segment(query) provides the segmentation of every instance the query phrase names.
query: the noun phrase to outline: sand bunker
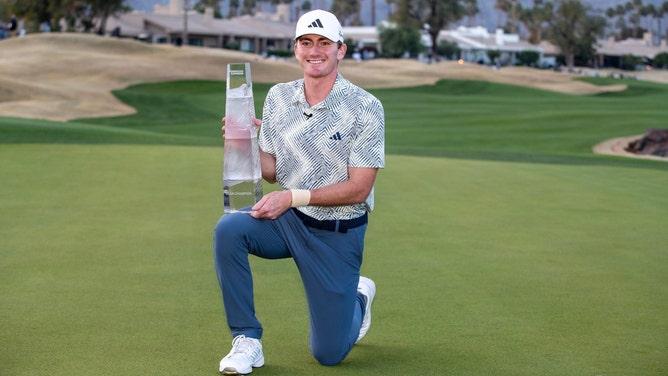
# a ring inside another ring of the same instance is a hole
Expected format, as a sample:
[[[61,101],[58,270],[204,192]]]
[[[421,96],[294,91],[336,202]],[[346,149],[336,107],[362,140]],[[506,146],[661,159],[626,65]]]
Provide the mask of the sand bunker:
[[[599,144],[594,146],[592,150],[594,153],[601,154],[646,159],[662,161],[668,161],[668,158],[666,158],[654,155],[641,154],[637,154],[626,151],[625,148],[632,142],[640,139],[645,135],[635,135],[633,136],[623,137],[607,140]]]

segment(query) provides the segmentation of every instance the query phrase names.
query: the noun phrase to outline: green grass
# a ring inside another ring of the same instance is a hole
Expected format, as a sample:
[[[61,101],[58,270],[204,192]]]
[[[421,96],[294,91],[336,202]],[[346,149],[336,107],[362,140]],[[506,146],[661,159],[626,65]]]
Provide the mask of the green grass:
[[[666,375],[668,371],[668,259],[666,230],[668,163],[593,155],[590,146],[606,139],[640,133],[666,123],[666,85],[629,81],[630,92],[581,97],[471,81],[444,81],[432,87],[373,90],[386,106],[388,166],[379,174],[376,189],[377,209],[372,215],[367,238],[363,273],[375,279],[379,287],[371,332],[339,367],[322,367],[308,354],[307,313],[299,278],[292,262],[252,259],[257,288],[257,311],[265,326],[265,366],[253,375],[390,375],[399,374],[452,375]],[[212,263],[211,230],[222,211],[221,176],[223,154],[219,120],[224,112],[224,85],[218,82],[176,82],[137,86],[115,93],[140,111],[137,115],[102,119],[84,119],[66,123],[0,118],[0,375],[147,375],[215,375],[220,358],[230,346]],[[268,86],[256,84],[257,113]]]

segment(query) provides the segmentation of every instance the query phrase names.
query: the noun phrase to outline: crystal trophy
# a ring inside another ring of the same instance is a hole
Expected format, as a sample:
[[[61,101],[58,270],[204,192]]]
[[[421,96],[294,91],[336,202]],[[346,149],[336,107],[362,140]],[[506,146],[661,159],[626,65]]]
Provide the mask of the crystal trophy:
[[[263,196],[260,159],[257,135],[257,129],[253,123],[255,115],[250,67],[250,63],[233,63],[227,65],[226,102],[225,115],[224,154],[223,176],[224,208],[225,213],[244,212],[249,212],[251,207]]]

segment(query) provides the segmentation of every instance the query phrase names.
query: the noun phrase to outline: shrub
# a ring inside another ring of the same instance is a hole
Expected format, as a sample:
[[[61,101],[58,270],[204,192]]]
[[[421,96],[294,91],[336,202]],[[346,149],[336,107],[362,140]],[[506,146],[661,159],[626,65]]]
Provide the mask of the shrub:
[[[268,52],[267,55],[272,56],[274,56],[282,58],[289,58],[293,56],[294,52],[293,50],[280,50],[276,49],[278,50],[273,50]]]
[[[225,43],[225,47],[226,49],[235,50],[239,50],[240,48],[240,42],[239,42],[235,40],[230,40]]]
[[[652,65],[657,68],[661,68],[664,69],[668,68],[668,54],[667,52],[664,52],[657,54],[654,59]]]
[[[456,42],[452,42],[443,40],[438,44],[437,50],[439,55],[443,56],[447,59],[457,59],[460,55],[461,50]]]
[[[490,62],[491,62],[492,65],[494,65],[501,62],[499,60],[501,53],[499,50],[487,50],[486,52]]]
[[[621,57],[621,64],[620,68],[623,70],[632,70],[630,71],[636,70],[637,66],[642,64],[643,62],[642,58],[640,57],[628,54]]]
[[[395,27],[379,27],[379,34],[383,57],[396,58],[402,57],[407,52],[412,56],[416,55],[424,49],[424,47],[421,43],[421,36],[419,30],[412,27],[399,25]]]
[[[531,50],[523,50],[525,51],[521,51],[518,55],[518,60],[521,65],[530,66],[536,66],[539,60],[540,56],[539,52]]]

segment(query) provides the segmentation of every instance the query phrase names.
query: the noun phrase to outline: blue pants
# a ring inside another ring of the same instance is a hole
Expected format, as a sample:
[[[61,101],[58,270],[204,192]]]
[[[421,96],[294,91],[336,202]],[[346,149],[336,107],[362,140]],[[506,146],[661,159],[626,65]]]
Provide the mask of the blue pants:
[[[365,307],[365,300],[357,291],[363,252],[363,243],[367,225],[351,229],[344,233],[321,230],[305,226],[291,209],[275,220],[256,219],[245,213],[226,214],[219,219],[214,231],[214,247],[215,267],[222,294],[228,325],[233,336],[244,334],[248,337],[262,338],[262,326],[255,314],[252,277],[248,257],[248,253],[267,259],[293,258],[301,275],[310,315],[310,347],[313,355],[322,365],[335,365],[341,362],[348,354],[358,337]]]

